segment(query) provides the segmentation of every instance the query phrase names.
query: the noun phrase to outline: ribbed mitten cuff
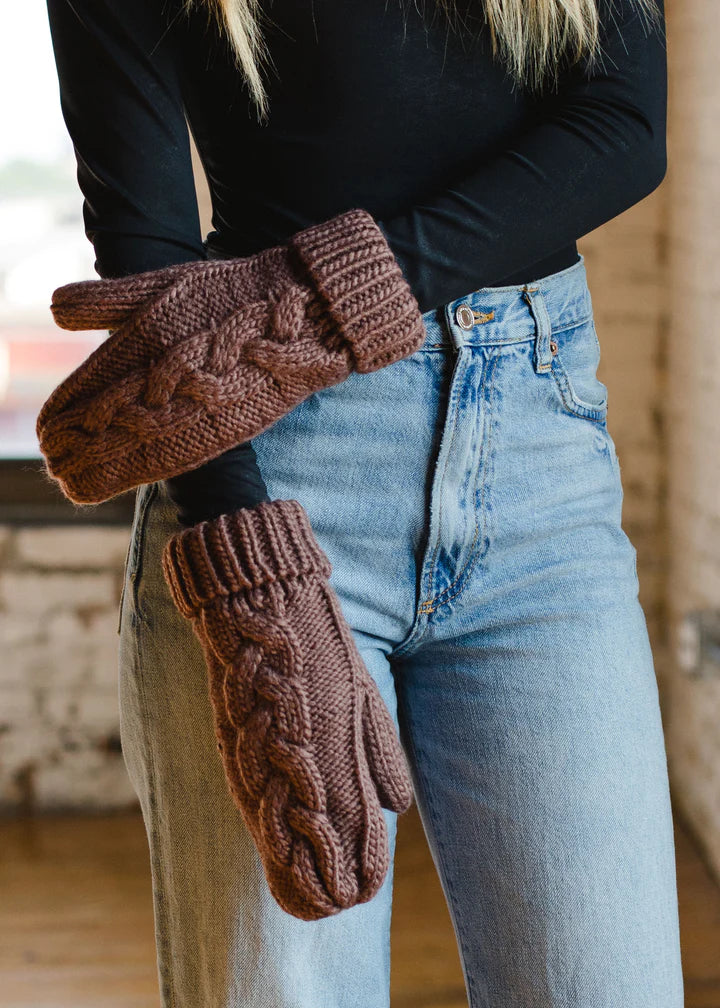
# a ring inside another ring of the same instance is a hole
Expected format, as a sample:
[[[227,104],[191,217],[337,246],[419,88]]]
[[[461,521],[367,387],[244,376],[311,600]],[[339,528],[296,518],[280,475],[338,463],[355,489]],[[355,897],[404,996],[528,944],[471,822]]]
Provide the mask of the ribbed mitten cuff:
[[[289,580],[312,572],[328,579],[332,570],[329,560],[317,541],[304,507],[297,500],[274,500],[262,502],[253,508],[239,510],[199,524],[175,535],[168,541],[163,554],[163,568],[177,608],[188,619],[202,606],[221,596],[226,596],[272,582]]]
[[[296,233],[288,240],[288,246],[295,249],[327,306],[335,327],[339,327],[353,354],[355,370],[361,373],[373,371],[412,353],[423,344],[425,331],[419,306],[383,233],[370,213],[361,208],[355,208]]]

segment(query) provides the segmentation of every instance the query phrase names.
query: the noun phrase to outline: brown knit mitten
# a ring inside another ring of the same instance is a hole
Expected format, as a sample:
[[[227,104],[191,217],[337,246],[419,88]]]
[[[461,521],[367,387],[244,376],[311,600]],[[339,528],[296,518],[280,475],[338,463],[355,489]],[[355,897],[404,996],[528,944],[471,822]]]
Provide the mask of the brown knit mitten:
[[[63,286],[54,291],[51,309],[59,327],[74,330],[111,328],[115,331],[48,397],[37,418],[37,434],[49,475],[59,482],[64,494],[77,503],[98,503],[143,483],[169,478],[195,468],[266,429],[312,393],[346,379],[352,371],[370,372],[410,355],[422,345],[425,332],[420,308],[380,228],[366,210],[355,208],[294,234],[286,243],[245,258],[191,262],[121,278],[84,281]]]
[[[392,718],[362,660],[330,582],[331,564],[315,537],[305,510],[297,500],[273,500],[207,521],[171,536],[162,556],[163,571],[176,607],[191,623],[205,653],[216,734],[230,791],[256,843],[272,895],[285,911],[306,921],[322,918],[371,899],[382,885],[389,866],[388,836],[381,806],[402,814],[412,803],[412,787],[408,769]]]

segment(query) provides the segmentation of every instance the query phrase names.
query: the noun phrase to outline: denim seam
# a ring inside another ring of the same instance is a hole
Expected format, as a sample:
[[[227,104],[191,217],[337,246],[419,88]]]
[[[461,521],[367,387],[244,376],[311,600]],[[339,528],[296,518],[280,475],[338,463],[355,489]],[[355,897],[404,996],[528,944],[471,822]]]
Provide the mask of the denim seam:
[[[555,327],[551,328],[551,335],[563,333],[593,321],[593,317],[592,313],[578,320],[576,319],[561,327]]]
[[[132,531],[131,530],[122,570],[122,584],[118,608],[118,616],[117,629],[116,633],[119,635],[121,631],[123,607],[127,587],[128,575],[128,570],[133,539]]]
[[[475,1008],[476,992],[473,975],[470,969],[465,966],[471,962],[470,944],[466,939],[461,923],[461,916],[454,910],[459,904],[449,870],[449,861],[443,839],[443,835],[429,780],[423,769],[414,740],[417,733],[411,712],[403,703],[403,710],[412,729],[408,734],[407,741],[412,757],[412,761],[423,788],[434,830],[434,838],[440,851],[444,867],[443,874],[450,898],[446,903],[457,934],[463,961],[463,972],[470,997],[468,1008]]]
[[[607,401],[604,407],[593,407],[576,403],[571,388],[570,380],[561,362],[557,358],[553,358],[553,366],[551,370],[564,408],[573,415],[590,420],[599,424],[604,424],[607,417]]]
[[[139,599],[139,589],[143,564],[143,555],[145,548],[146,530],[150,506],[156,498],[158,493],[158,482],[153,482],[148,488],[141,505],[134,535],[137,539],[136,548],[134,552],[132,567],[129,574],[133,607],[138,619],[142,620],[144,616]]]
[[[479,535],[479,528],[477,508],[475,504],[478,481],[477,479],[473,491],[473,506],[475,513],[475,533],[470,548],[470,555],[463,567],[452,582],[437,597],[425,601],[423,605],[435,603],[432,609],[422,609],[426,613],[433,612],[453,599],[461,592],[468,577],[482,554],[478,551],[472,552]],[[483,523],[483,533],[485,530],[485,511],[484,506],[487,483],[485,477],[487,469],[492,433],[492,418],[495,380],[500,353],[498,350],[491,359],[492,367],[488,413],[488,434],[482,466],[482,492],[480,509]],[[446,598],[443,597],[462,577],[462,581],[455,592]]]
[[[439,462],[448,430],[448,424],[453,423],[452,432],[442,476],[438,482],[438,486],[442,486],[450,455],[457,431],[457,400],[453,400],[453,392],[459,383],[455,380],[460,373],[460,367],[466,368],[465,359],[458,348],[451,344],[442,345],[458,354],[453,369],[448,396],[448,401],[438,453],[436,457],[435,466]],[[423,627],[423,617],[427,617],[428,611],[423,608],[424,602],[419,602],[416,607],[412,624],[408,632],[400,643],[392,652],[392,657],[397,658],[410,653],[410,647],[417,644],[421,641],[428,629],[427,618]],[[428,532],[428,541],[423,551],[423,556],[420,561],[419,586],[421,593],[425,576],[425,570],[429,573],[432,585],[432,574],[440,543],[439,536],[430,559],[425,559],[425,555],[430,547],[431,526]],[[442,512],[442,494],[438,506],[437,524],[439,529]],[[431,508],[437,475],[434,471],[431,490]],[[432,511],[428,522],[432,525]]]
[[[606,425],[602,425],[601,430],[605,436],[607,451],[613,476],[619,485],[621,494],[624,492],[622,483],[622,479],[619,460],[617,456],[613,440],[609,430]]]
[[[160,834],[158,827],[157,800],[157,782],[158,778],[152,736],[145,730],[143,736],[148,756],[148,795],[150,824],[149,851],[154,875],[158,883],[166,892],[165,875],[162,858],[159,854]],[[170,928],[163,901],[164,892],[157,896],[153,891],[153,905],[156,922],[156,933],[158,969],[164,1008],[176,1008],[176,1001],[174,991],[167,968],[170,947],[169,942]],[[141,710],[145,712],[149,708],[142,667],[139,634],[133,631],[133,638],[135,662],[135,673]],[[137,618],[133,613],[133,624]],[[168,1000],[165,1005],[166,995]]]
[[[450,458],[457,433],[458,421],[458,408],[459,402],[457,390],[459,383],[457,379],[460,373],[460,367],[464,368],[462,378],[466,375],[469,361],[458,352],[455,371],[451,379],[450,401],[448,407],[448,417],[451,417],[452,426],[452,434],[445,460],[442,475],[438,483],[438,490],[441,491]],[[443,512],[443,497],[440,491],[438,506],[436,542],[431,557],[427,564],[423,564],[423,568],[427,567],[431,586],[433,581],[433,573],[440,546],[441,521]],[[423,607],[433,599],[420,602],[416,613],[427,612]],[[453,390],[455,390],[455,400],[451,401]],[[442,452],[442,439],[440,449]]]
[[[536,339],[536,330],[532,330],[517,337],[504,338],[477,343],[469,342],[464,345],[470,348],[474,348],[511,346]],[[578,319],[574,319],[565,325],[551,328],[551,335],[564,333],[593,321],[593,315],[591,314]],[[455,349],[455,345],[447,340],[439,343],[426,343],[416,352],[421,354],[424,350],[435,349],[451,350]]]

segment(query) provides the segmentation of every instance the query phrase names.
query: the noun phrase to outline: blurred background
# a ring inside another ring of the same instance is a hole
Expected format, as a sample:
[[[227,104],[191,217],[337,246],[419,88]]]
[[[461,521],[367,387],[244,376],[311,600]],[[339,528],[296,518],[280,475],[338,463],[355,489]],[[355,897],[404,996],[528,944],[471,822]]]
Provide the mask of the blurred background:
[[[17,105],[6,99],[0,141],[0,763],[0,1006],[145,1008],[157,1003],[150,874],[144,829],[120,748],[117,695],[117,617],[133,502],[132,496],[94,508],[73,509],[42,476],[34,431],[36,413],[48,392],[84,358],[103,333],[65,333],[54,326],[48,307],[52,289],[69,281],[95,277],[93,249],[84,234],[73,152],[61,117],[45,5],[34,3],[0,7],[0,89],[6,97],[22,93]],[[618,449],[625,491],[623,525],[637,550],[641,597],[652,641],[664,719],[675,817],[687,1008],[720,1008],[720,349],[720,142],[719,5],[717,0],[666,0],[670,85],[668,174],[659,188],[642,202],[582,240],[602,356],[600,376],[609,388],[609,427]],[[399,1008],[466,1005],[454,935],[415,809],[400,821],[393,928],[393,1004]],[[207,231],[210,209],[201,170],[197,169],[198,192]]]

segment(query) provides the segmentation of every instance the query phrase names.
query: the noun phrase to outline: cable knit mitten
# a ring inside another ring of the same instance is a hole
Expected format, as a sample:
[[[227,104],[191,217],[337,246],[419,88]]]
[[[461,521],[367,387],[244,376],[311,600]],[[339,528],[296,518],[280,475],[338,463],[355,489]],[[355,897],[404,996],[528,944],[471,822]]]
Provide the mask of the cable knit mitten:
[[[36,428],[49,475],[58,481],[65,495],[77,503],[98,503],[138,485],[180,475],[263,431],[312,393],[345,380],[352,371],[368,373],[410,355],[422,345],[425,332],[420,308],[380,228],[366,210],[355,208],[294,234],[286,243],[245,258],[191,262],[121,278],[85,281],[62,286],[54,292],[51,308],[56,323],[65,330],[114,329],[107,339],[51,394],[39,413]]]
[[[296,500],[273,500],[208,521],[171,536],[162,556],[163,571],[176,607],[191,623],[205,653],[216,734],[230,791],[255,841],[272,895],[285,911],[306,921],[322,918],[371,899],[382,885],[389,866],[388,836],[381,806],[402,814],[412,803],[412,784],[392,718],[362,660],[329,580],[332,565],[316,540],[304,507]]]

